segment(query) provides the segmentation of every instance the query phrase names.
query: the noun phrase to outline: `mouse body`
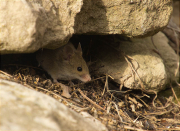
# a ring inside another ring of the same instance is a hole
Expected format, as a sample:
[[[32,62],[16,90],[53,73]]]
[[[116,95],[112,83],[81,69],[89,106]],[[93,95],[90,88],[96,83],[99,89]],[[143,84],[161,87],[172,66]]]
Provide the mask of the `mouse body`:
[[[57,79],[62,80],[70,80],[68,81],[75,79],[81,80],[82,82],[86,82],[91,80],[88,67],[85,61],[82,56],[82,52],[81,45],[79,44],[77,49],[76,50],[72,43],[69,42],[69,43],[59,48],[54,50],[48,49],[44,49],[40,51],[37,52],[36,57],[37,60],[42,67],[52,78],[54,83],[58,83]]]

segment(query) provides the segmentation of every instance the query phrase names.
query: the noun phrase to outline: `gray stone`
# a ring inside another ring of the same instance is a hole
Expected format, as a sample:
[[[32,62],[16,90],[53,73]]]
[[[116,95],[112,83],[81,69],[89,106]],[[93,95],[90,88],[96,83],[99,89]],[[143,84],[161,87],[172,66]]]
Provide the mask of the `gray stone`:
[[[51,97],[41,93],[28,88],[22,85],[12,82],[5,80],[0,79],[0,110],[1,108],[0,115],[0,130],[3,131],[18,131],[23,130],[38,131],[60,131],[69,130],[90,131],[94,130],[101,131],[107,131],[107,128],[102,124],[99,121],[95,123],[93,120],[84,118],[84,117],[68,108],[64,105]]]
[[[139,80],[136,74],[134,72],[132,76],[132,70],[130,66],[125,59],[121,52],[122,50],[128,57],[129,55],[129,60],[133,65],[134,68],[138,74],[140,78],[144,84],[146,90],[153,90],[157,92],[165,88],[168,83],[169,83],[171,79],[173,81],[178,79],[179,78],[178,73],[176,77],[175,76],[175,72],[177,68],[177,56],[174,51],[169,45],[168,43],[168,39],[166,37],[163,33],[160,32],[154,36],[153,37],[154,45],[152,44],[151,37],[149,37],[142,39],[133,39],[130,41],[124,41],[116,39],[117,41],[116,40],[117,45],[116,46],[111,43],[107,43],[114,46],[109,46],[109,47],[104,43],[100,46],[100,50],[98,47],[96,50],[97,52],[95,53],[98,60],[97,60],[95,69],[102,66],[104,67],[100,68],[99,68],[98,72],[103,74],[107,74],[111,76],[119,83],[124,85],[124,86],[132,89],[136,88],[141,88],[141,85]],[[153,46],[156,45],[157,49]]]

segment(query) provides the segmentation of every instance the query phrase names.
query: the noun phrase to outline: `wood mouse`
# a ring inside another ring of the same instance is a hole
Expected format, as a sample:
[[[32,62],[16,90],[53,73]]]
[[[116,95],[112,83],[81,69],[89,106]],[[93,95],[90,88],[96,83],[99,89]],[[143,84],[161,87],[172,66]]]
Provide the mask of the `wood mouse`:
[[[72,97],[71,96],[69,93],[68,88],[68,86],[63,85],[65,84],[60,83],[57,81],[58,79],[63,80],[69,80],[78,79],[82,81],[82,82],[86,82],[91,80],[90,73],[89,75],[89,70],[85,61],[82,56],[82,51],[80,43],[79,44],[77,49],[76,50],[72,43],[68,42],[69,43],[57,49],[53,50],[48,49],[44,49],[40,51],[37,52],[36,57],[37,60],[44,70],[46,70],[48,74],[52,77],[53,81],[53,82],[58,84],[62,87],[63,91],[62,95],[68,98]]]

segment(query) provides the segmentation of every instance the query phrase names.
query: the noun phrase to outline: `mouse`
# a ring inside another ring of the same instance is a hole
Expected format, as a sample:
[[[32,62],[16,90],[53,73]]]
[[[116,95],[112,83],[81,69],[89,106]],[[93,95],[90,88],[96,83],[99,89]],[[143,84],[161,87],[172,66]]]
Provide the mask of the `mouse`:
[[[90,76],[88,67],[85,61],[82,56],[82,51],[81,44],[78,45],[77,50],[71,42],[68,42],[67,44],[59,48],[52,50],[54,49],[44,49],[37,52],[36,57],[37,60],[40,66],[50,75],[53,80],[53,83],[59,84],[62,87],[63,91],[62,96],[67,97],[65,98],[70,98],[71,96],[69,93],[69,91],[68,86],[58,82],[58,80],[66,80],[70,81],[74,79],[77,79],[83,82],[87,82],[91,80],[91,76]]]

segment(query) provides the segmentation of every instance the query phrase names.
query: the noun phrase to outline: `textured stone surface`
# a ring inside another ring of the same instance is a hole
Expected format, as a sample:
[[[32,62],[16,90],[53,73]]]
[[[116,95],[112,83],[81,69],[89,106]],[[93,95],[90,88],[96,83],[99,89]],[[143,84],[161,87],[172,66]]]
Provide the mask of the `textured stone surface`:
[[[0,51],[5,54],[10,53],[27,53],[37,51],[41,47],[43,47],[50,43],[51,48],[56,48],[65,44],[66,44],[74,32],[73,25],[74,27],[74,21],[76,14],[80,11],[82,4],[82,0],[57,0],[53,1],[49,0],[35,1],[29,1],[25,0],[21,1],[20,0],[6,1],[4,0],[0,2],[0,47]]]
[[[27,53],[36,51],[40,48],[44,47],[49,48],[56,48],[61,46],[67,43],[70,37],[74,34],[123,34],[130,37],[142,37],[152,35],[160,30],[168,24],[169,18],[172,11],[172,0],[152,0],[150,1],[146,0],[142,1],[138,0],[133,0],[133,2],[130,0],[93,0],[45,0],[37,1],[39,0],[30,1],[26,0],[20,1],[21,0],[6,1],[4,0],[0,2],[0,52],[4,54],[13,53]]]
[[[152,1],[146,0],[141,1],[139,0],[100,0],[96,1],[90,0],[86,0],[82,1],[84,2],[80,13],[77,14],[76,19],[75,29],[76,33],[80,34],[84,33],[91,34],[123,34],[126,36],[132,37],[136,37],[149,36],[154,34],[160,30],[168,24],[169,19],[170,15],[172,12],[172,0],[150,0]]]
[[[51,97],[33,90],[29,89],[26,87],[16,83],[5,80],[0,79],[0,110],[1,108],[0,115],[0,130],[3,131],[20,131],[24,130],[37,131],[61,131],[68,130],[91,131],[95,130],[100,131],[105,131],[107,130],[105,126],[98,121],[94,121],[93,119],[87,119],[83,117],[77,113],[68,108]]]
[[[120,41],[116,41],[117,45],[112,47],[110,45],[109,47],[104,43],[100,46],[101,50],[97,48],[97,53],[96,57],[97,57],[99,61],[95,62],[97,63],[96,67],[101,67],[103,68],[99,68],[98,72],[100,73],[107,74],[111,75],[118,83],[124,83],[124,86],[130,88],[141,88],[139,80],[136,74],[134,72],[132,76],[132,73],[131,68],[128,64],[124,57],[119,50],[123,51],[127,55],[129,56],[128,60],[133,64],[133,66],[136,70],[140,78],[143,82],[145,86],[145,89],[150,90],[159,91],[165,88],[165,86],[169,83],[170,79],[174,80],[177,79],[174,74],[177,67],[177,57],[174,51],[168,44],[168,40],[164,34],[160,32],[153,37],[154,43],[157,48],[157,50],[153,45],[150,37],[142,39],[133,39],[130,41]],[[114,44],[112,43],[107,43],[112,45]]]

